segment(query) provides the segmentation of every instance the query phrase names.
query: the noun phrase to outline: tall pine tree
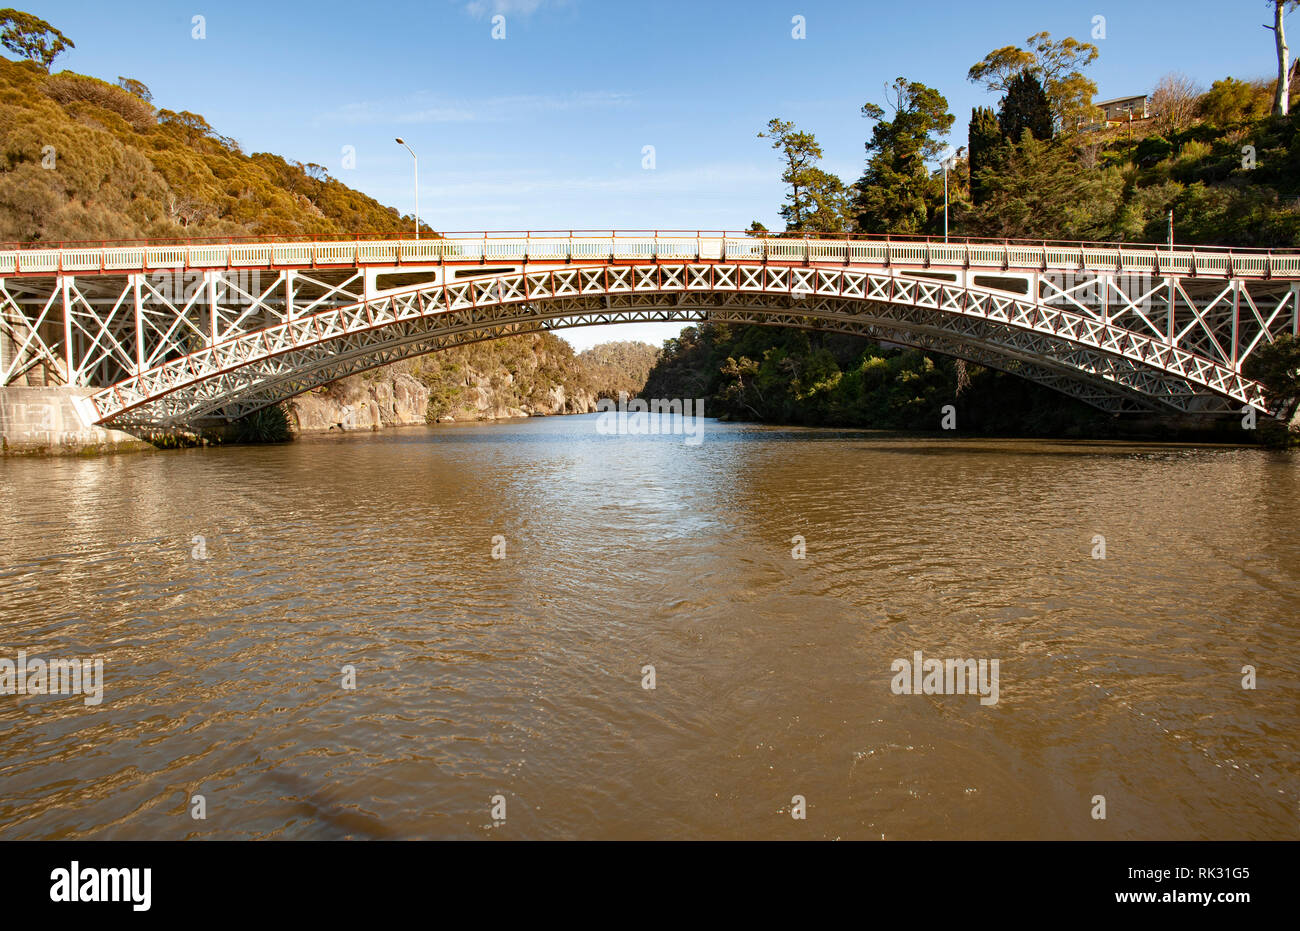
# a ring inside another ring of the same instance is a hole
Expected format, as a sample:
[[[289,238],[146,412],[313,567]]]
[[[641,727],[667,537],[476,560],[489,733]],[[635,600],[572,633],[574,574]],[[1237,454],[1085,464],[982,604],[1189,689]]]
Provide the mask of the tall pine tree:
[[[979,205],[985,198],[985,188],[979,179],[978,171],[993,164],[1004,141],[995,112],[989,107],[976,107],[972,111],[968,134],[968,167],[970,175],[970,195],[972,204]]]
[[[998,123],[1003,136],[1011,142],[1018,142],[1026,129],[1039,141],[1049,141],[1053,135],[1053,117],[1050,101],[1039,79],[1026,69],[1012,78],[1008,84],[1006,94],[1001,101],[998,116]]]
[[[875,122],[871,138],[866,147],[869,158],[866,170],[857,183],[854,205],[858,230],[874,233],[920,233],[926,230],[934,204],[942,205],[942,187],[932,176],[926,165],[927,160],[935,159],[943,148],[941,141],[954,121],[946,99],[936,89],[899,77],[887,90],[887,102],[893,112],[892,119],[885,119],[885,109],[873,103],[864,104],[862,114]]]

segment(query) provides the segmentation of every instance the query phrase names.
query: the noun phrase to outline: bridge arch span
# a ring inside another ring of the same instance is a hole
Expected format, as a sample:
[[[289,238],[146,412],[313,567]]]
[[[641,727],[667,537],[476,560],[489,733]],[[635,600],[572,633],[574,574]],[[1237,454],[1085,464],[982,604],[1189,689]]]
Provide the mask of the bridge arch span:
[[[236,417],[342,376],[440,348],[520,333],[604,323],[707,320],[801,327],[861,335],[947,354],[1020,375],[1109,411],[1224,411],[1248,404],[1263,407],[1261,388],[1225,362],[1120,324],[1112,309],[1093,307],[1064,291],[1019,295],[995,288],[925,276],[926,271],[682,261],[579,265],[534,269],[524,267],[430,285],[412,285],[242,332],[121,380],[92,396],[95,420],[105,424],[165,426]],[[1127,313],[1142,312],[1132,299]]]

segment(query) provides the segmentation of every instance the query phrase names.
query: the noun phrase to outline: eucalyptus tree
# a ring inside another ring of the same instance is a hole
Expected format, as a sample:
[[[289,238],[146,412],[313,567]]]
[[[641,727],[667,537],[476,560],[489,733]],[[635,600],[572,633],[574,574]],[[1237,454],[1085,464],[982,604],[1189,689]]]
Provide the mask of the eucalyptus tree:
[[[10,8],[0,9],[0,44],[14,53],[37,63],[47,72],[54,59],[69,48],[75,48],[74,42],[52,25],[32,14]]]
[[[1050,102],[1053,118],[1058,131],[1070,131],[1089,120],[1093,110],[1092,99],[1097,91],[1096,84],[1084,75],[1083,70],[1098,58],[1099,52],[1096,46],[1070,37],[1057,41],[1052,40],[1049,32],[1044,31],[1028,37],[1025,47],[1005,46],[991,52],[968,70],[968,81],[984,85],[989,91],[1006,93],[1014,79],[1023,72],[1029,72],[1040,81]]]

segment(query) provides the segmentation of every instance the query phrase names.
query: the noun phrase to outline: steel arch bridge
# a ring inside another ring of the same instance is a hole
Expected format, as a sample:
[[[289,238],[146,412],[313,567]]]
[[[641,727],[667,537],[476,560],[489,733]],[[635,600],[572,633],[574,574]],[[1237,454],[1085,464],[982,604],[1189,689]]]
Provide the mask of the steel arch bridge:
[[[1017,374],[1111,412],[1171,411],[1211,413],[1265,406],[1261,386],[1241,374],[1248,356],[1284,333],[1300,333],[1300,252],[1095,244],[874,238],[656,232],[475,233],[416,240],[26,246],[0,252],[0,385],[55,384],[91,389],[79,403],[85,422],[118,427],[176,427],[232,419],[339,378],[404,358],[470,342],[564,327],[629,322],[715,321],[801,327],[851,334],[931,350]]]

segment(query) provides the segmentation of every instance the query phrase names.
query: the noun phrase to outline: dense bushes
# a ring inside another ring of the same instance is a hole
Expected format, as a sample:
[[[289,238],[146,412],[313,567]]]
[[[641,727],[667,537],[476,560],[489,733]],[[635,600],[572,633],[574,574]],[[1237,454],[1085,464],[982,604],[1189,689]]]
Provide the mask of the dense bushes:
[[[152,107],[142,99],[122,88],[92,77],[64,72],[46,79],[42,88],[45,94],[58,103],[66,105],[76,101],[83,101],[118,114],[136,131],[144,130],[158,121]]]
[[[233,432],[235,443],[273,443],[286,442],[292,438],[288,414],[283,405],[276,404],[261,409],[249,414],[235,422]]]
[[[706,324],[685,329],[680,337],[666,341],[663,352],[642,393],[647,397],[704,397],[707,413],[728,419],[765,421],[820,426],[852,426],[895,429],[939,430],[945,405],[954,405],[962,431],[1006,434],[1075,433],[1100,427],[1105,417],[1090,407],[1020,378],[909,349],[886,348],[859,337],[773,327]]]
[[[592,389],[599,398],[617,398],[621,391],[633,396],[641,391],[659,355],[659,350],[645,343],[630,341],[604,343],[584,351],[577,356],[592,382]]]

